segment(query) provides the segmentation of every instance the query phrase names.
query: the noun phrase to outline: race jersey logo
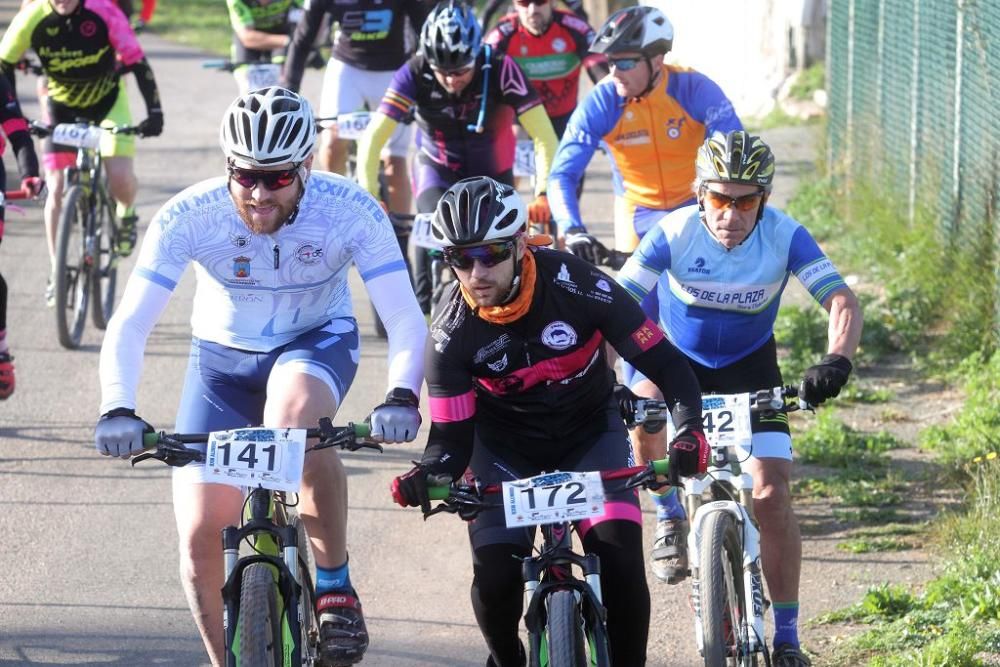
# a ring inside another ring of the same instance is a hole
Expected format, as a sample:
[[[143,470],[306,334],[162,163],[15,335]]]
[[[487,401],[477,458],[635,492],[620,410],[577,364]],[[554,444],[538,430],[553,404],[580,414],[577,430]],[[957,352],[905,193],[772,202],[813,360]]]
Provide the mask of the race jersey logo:
[[[502,358],[496,361],[487,363],[487,367],[494,372],[500,372],[505,369],[508,364],[508,358],[505,352]]]
[[[500,77],[500,86],[503,93],[524,96],[528,94],[528,85],[521,70],[512,58],[505,57],[502,62]]]
[[[565,350],[575,345],[578,339],[578,334],[572,326],[563,321],[555,321],[546,326],[543,330],[541,336],[541,340],[543,344],[552,349],[559,350]]]
[[[671,118],[666,121],[667,135],[670,139],[678,139],[681,135],[681,131],[684,124],[686,122],[686,118],[683,117],[679,118]]]
[[[234,259],[233,264],[233,275],[237,278],[248,278],[250,275],[250,268],[251,258],[244,256],[239,256]]]
[[[88,38],[92,37],[96,34],[97,30],[97,26],[95,22],[91,21],[86,21],[81,24],[80,28],[80,32],[83,36]]]
[[[688,273],[694,273],[703,274],[707,275],[711,273],[710,269],[705,268],[706,260],[702,257],[697,257],[695,261],[693,266],[688,267]]]
[[[575,285],[574,281],[572,280],[566,264],[562,262],[558,275],[557,273],[556,281],[566,283],[570,285]]]
[[[567,48],[566,41],[560,37],[558,37],[552,40],[552,48],[555,52],[560,53],[564,52]]]
[[[474,355],[473,362],[477,364],[481,363],[487,358],[495,354],[507,346],[511,341],[510,334],[504,333],[500,337],[484,347],[479,349]]]
[[[54,37],[54,36],[58,35],[59,31],[59,27],[57,26],[53,26],[55,27],[47,27],[46,29],[46,33],[50,36]]]
[[[235,246],[239,248],[247,247],[250,242],[250,238],[248,235],[244,235],[230,234],[229,236],[231,243]]]
[[[295,257],[304,264],[311,265],[316,263],[323,255],[323,249],[316,246],[316,245],[307,242],[300,245],[295,251]]]
[[[637,345],[641,351],[645,351],[657,343],[663,336],[662,332],[647,320],[644,324],[631,335],[632,339]]]

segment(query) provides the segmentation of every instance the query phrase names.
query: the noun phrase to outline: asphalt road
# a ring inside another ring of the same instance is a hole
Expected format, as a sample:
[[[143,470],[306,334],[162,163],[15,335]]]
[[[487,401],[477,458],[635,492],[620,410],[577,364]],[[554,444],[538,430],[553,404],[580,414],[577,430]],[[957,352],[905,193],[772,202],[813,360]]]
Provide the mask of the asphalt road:
[[[0,406],[0,563],[0,662],[7,664],[204,664],[205,656],[179,584],[167,469],[155,463],[132,469],[128,464],[96,455],[91,440],[99,405],[98,362],[101,334],[88,325],[82,349],[67,352],[57,342],[53,311],[45,307],[43,293],[48,267],[39,206],[30,203],[22,214],[9,209],[0,262],[10,287],[8,330],[17,370],[17,393]],[[387,490],[392,476],[406,470],[423,445],[388,448],[384,454],[345,454],[350,480],[349,544],[353,579],[362,597],[372,640],[364,665],[392,667],[427,665],[467,667],[484,664],[487,655],[469,604],[470,559],[463,527],[456,517],[436,517],[424,525],[418,513],[393,506]],[[199,62],[210,56],[145,35],[141,40],[153,65],[163,98],[166,120],[164,136],[139,142],[137,165],[140,187],[138,205],[142,228],[161,203],[188,184],[221,173],[224,165],[217,139],[218,120],[237,90],[229,75],[200,69]],[[193,274],[189,270],[148,342],[138,402],[139,413],[158,428],[171,428],[188,350]],[[696,664],[687,586],[668,587],[650,579],[653,601],[649,666],[660,667]],[[361,369],[336,421],[361,420],[384,395],[386,344],[375,337],[360,279],[355,281],[354,298],[363,336]],[[589,171],[584,206],[595,232],[610,240],[611,197],[607,166],[599,156]],[[37,117],[33,78],[20,77],[19,91],[27,115]],[[5,26],[16,7],[14,0],[0,0],[0,26]],[[318,100],[319,74],[309,72],[303,91]],[[137,122],[145,110],[133,83],[129,82]],[[121,265],[119,293],[134,262],[127,260]],[[8,155],[8,175],[17,173]]]

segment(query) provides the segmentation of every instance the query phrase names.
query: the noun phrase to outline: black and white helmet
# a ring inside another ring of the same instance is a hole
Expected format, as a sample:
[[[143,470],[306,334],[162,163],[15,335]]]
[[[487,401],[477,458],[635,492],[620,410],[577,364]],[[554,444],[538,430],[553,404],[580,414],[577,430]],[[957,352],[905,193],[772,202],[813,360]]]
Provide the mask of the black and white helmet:
[[[465,178],[451,186],[442,196],[437,205],[432,222],[432,235],[443,247],[473,245],[499,240],[511,239],[524,230],[527,217],[525,204],[513,187],[484,176]]]
[[[733,130],[726,134],[716,133],[707,139],[698,150],[696,161],[696,174],[699,184],[709,182],[732,183],[744,185],[755,185],[767,192],[771,191],[775,168],[774,156],[769,146],[758,136],[751,135],[744,130]]]
[[[648,58],[665,54],[670,51],[674,37],[673,26],[664,14],[656,8],[642,5],[625,8],[612,14],[599,29],[590,48],[590,52],[611,56],[621,53],[640,53]]]
[[[225,112],[220,131],[220,142],[227,159],[253,167],[264,167],[288,163],[299,164],[312,154],[316,137],[316,125],[310,104],[304,97],[284,88],[273,86],[253,91],[238,97]]]
[[[421,30],[420,47],[424,55],[433,67],[444,70],[453,70],[472,65],[480,50],[482,33],[481,28],[471,8],[460,0],[445,0],[437,5],[428,16]]]

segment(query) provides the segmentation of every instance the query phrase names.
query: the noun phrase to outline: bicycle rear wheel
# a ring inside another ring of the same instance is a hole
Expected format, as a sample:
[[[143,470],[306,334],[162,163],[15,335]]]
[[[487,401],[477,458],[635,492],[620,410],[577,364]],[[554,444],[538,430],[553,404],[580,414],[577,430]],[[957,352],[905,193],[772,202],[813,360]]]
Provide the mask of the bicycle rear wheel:
[[[55,278],[55,306],[58,336],[61,346],[71,349],[79,348],[87,313],[93,267],[93,255],[88,245],[87,225],[90,213],[87,194],[82,186],[74,185],[67,190],[63,201],[57,232]]]
[[[237,632],[237,654],[240,665],[250,667],[277,667],[283,664],[283,655],[280,644],[281,638],[280,622],[278,614],[278,597],[276,584],[270,567],[263,563],[254,563],[243,569],[240,593],[240,605]]]
[[[588,663],[585,648],[582,617],[574,592],[570,590],[561,590],[553,593],[548,597],[546,630],[548,645],[549,667],[586,667]]]
[[[706,516],[700,553],[699,573],[701,620],[704,638],[704,664],[708,667],[750,667],[756,664],[756,657],[744,655],[746,610],[744,593],[742,563],[743,555],[741,532],[733,516],[727,512],[717,511]]]
[[[115,241],[117,229],[115,214],[111,200],[106,196],[101,198],[96,210],[94,250],[94,275],[92,281],[92,300],[91,319],[96,328],[104,330],[110,320],[115,304],[118,256],[115,250]]]

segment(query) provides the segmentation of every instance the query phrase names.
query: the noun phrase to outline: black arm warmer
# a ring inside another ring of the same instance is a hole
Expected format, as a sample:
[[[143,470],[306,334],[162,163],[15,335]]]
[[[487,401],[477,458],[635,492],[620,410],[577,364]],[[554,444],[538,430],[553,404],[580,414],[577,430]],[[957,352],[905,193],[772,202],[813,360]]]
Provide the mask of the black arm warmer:
[[[665,338],[656,344],[628,361],[654,382],[664,395],[664,400],[671,409],[672,418],[675,428],[679,431],[685,428],[703,430],[701,417],[702,411],[701,392],[699,383],[685,356]]]
[[[283,77],[288,88],[297,92],[300,88],[306,63],[311,51],[315,39],[323,23],[323,19],[326,12],[322,3],[312,1],[296,26],[288,47],[283,72]]]
[[[141,94],[144,100],[148,114],[157,113],[162,113],[162,110],[157,85],[151,68],[147,60],[145,58],[125,69],[130,71],[134,74]]]
[[[467,419],[458,422],[432,423],[427,445],[420,461],[429,474],[449,474],[452,480],[458,479],[466,470],[471,460],[474,440],[474,419]]]
[[[22,178],[35,177],[39,177],[39,165],[36,153],[33,144],[31,136],[27,131],[21,131],[10,134],[8,138],[15,151],[18,165]]]
[[[2,60],[0,60],[0,72],[6,79],[16,99],[16,97],[15,65]]]

